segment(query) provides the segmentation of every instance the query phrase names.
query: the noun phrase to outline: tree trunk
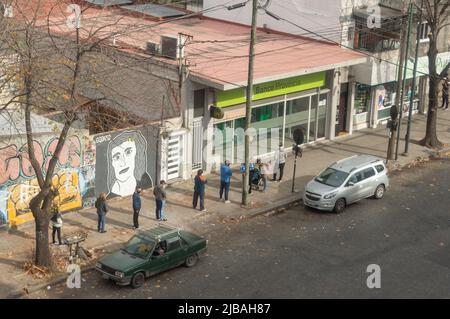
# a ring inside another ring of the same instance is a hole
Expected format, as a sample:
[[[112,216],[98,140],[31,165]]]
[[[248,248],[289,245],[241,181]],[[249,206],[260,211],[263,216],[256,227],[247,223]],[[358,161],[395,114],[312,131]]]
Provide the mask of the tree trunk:
[[[43,217],[35,220],[36,241],[36,245],[35,264],[43,266],[50,267],[51,262],[49,246],[49,219],[45,216],[41,216]]]
[[[429,106],[427,120],[426,133],[425,137],[421,142],[421,144],[427,147],[431,148],[435,147],[439,148],[442,147],[442,143],[439,140],[437,136],[437,112],[438,90],[438,80],[430,78]]]
[[[429,97],[429,105],[427,119],[426,133],[425,137],[421,142],[421,144],[427,147],[432,148],[441,148],[443,144],[438,140],[437,133],[437,115],[438,95],[439,77],[436,70],[436,61],[438,53],[436,40],[432,36],[430,39],[428,55],[429,67],[429,79],[430,84]]]
[[[36,265],[51,267],[51,262],[49,246],[49,225],[51,217],[49,213],[50,207],[54,197],[52,192],[50,188],[46,188],[40,191],[36,196],[31,199],[29,206],[32,212],[33,216],[35,220],[35,235],[36,241],[35,246],[36,250],[35,255],[35,261]]]

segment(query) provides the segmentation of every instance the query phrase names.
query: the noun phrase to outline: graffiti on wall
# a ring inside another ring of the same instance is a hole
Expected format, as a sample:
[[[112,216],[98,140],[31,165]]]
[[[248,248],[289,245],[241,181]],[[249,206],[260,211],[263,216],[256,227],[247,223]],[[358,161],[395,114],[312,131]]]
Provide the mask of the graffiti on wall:
[[[39,192],[39,188],[35,173],[29,159],[27,144],[25,143],[19,147],[15,144],[9,145],[0,149],[0,225],[7,223],[18,224],[32,219],[32,215],[29,207],[29,201]],[[80,176],[82,171],[81,166],[84,159],[82,156],[82,146],[80,140],[77,136],[70,136],[67,140],[59,156],[55,175],[52,179],[53,186],[58,189],[59,195],[55,200],[59,205],[62,212],[82,207],[82,194],[81,189],[86,190],[88,185],[94,182],[88,179],[93,176],[94,165],[85,166],[91,170],[90,174]],[[56,148],[58,142],[58,138],[50,138],[45,144],[38,141],[33,141],[36,158],[45,173]]]
[[[96,193],[104,192],[108,194],[108,197],[125,196],[131,195],[137,186],[144,188],[148,188],[153,187],[154,174],[155,170],[154,166],[155,161],[154,156],[156,154],[154,133],[150,131],[150,128],[142,128],[140,129],[123,131],[96,137],[96,182]]]
[[[35,178],[35,173],[30,161],[29,157],[27,144],[26,143],[19,147],[14,144],[8,146],[0,149],[0,186],[13,183],[20,177],[27,179]],[[61,168],[71,167],[72,168],[76,168],[80,166],[81,154],[81,143],[77,136],[71,136],[65,143],[58,159],[58,166]],[[53,138],[44,145],[44,147],[37,141],[33,141],[34,150],[36,159],[45,172],[47,169],[51,158],[56,148],[58,142],[58,138]]]

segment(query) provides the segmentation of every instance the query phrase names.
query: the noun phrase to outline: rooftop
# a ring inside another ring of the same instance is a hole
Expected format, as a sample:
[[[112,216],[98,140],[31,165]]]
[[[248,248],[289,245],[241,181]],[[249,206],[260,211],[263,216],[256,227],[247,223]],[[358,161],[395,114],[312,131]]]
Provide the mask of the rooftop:
[[[248,69],[248,47],[250,31],[250,27],[219,20],[196,16],[172,18],[159,21],[148,19],[143,15],[131,14],[122,8],[103,8],[93,7],[83,11],[80,34],[86,37],[94,31],[98,37],[110,38],[112,34],[116,34],[115,38],[119,49],[126,51],[132,51],[145,57],[150,57],[145,50],[148,41],[159,42],[161,35],[168,35],[176,37],[181,33],[191,36],[185,47],[185,60],[189,67],[191,77],[196,81],[221,90],[226,90],[246,85]],[[255,62],[254,79],[255,84],[322,71],[365,62],[367,58],[362,54],[331,44],[303,37],[279,33],[271,30],[265,30],[260,29],[257,33],[256,56]],[[66,22],[68,14],[62,6],[59,10],[52,10],[51,27],[52,32],[73,36],[76,32]],[[161,57],[152,57],[176,66],[177,61]],[[47,18],[41,20],[42,25],[47,24]],[[56,0],[47,0],[48,3]]]

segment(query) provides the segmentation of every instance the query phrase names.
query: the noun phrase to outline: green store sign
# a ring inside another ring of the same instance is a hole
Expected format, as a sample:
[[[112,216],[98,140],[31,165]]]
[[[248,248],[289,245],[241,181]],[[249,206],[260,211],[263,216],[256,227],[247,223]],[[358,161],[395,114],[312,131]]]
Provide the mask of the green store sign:
[[[321,87],[325,85],[325,72],[316,73],[300,76],[254,85],[253,90],[253,96],[252,100],[254,101],[292,93]],[[236,89],[225,91],[217,91],[217,107],[225,107],[245,103],[246,99],[245,88]]]

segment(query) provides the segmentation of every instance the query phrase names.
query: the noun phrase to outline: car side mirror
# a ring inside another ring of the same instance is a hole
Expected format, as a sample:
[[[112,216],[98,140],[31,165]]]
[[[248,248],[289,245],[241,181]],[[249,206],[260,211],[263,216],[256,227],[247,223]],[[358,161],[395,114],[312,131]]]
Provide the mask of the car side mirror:
[[[351,187],[355,185],[354,183],[349,181],[346,186],[349,187]]]

